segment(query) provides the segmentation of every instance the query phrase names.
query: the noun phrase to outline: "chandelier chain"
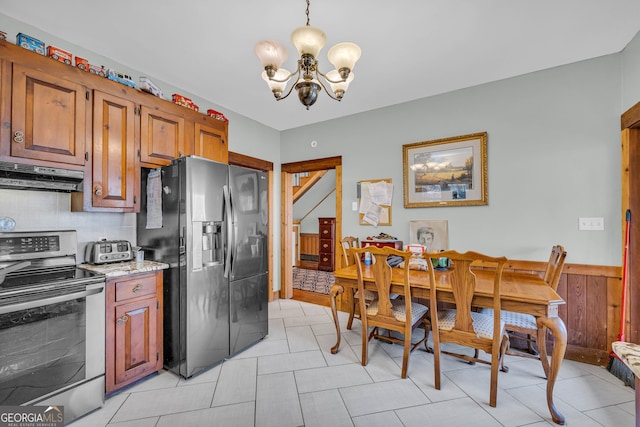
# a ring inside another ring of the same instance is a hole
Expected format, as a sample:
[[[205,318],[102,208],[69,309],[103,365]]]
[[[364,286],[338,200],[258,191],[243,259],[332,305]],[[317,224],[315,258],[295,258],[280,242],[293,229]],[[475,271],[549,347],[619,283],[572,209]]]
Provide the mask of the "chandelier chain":
[[[307,0],[306,3],[307,3],[306,12],[307,19],[306,24],[306,26],[308,26],[310,25],[309,20],[309,16],[310,0]]]

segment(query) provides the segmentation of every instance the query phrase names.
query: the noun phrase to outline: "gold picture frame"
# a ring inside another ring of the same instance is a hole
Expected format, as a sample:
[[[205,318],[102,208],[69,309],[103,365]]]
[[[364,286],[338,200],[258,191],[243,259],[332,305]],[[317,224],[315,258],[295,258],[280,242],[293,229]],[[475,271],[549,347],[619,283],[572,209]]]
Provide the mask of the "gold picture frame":
[[[488,205],[487,177],[487,132],[478,133],[403,145],[403,170],[404,208],[410,208],[454,206]]]

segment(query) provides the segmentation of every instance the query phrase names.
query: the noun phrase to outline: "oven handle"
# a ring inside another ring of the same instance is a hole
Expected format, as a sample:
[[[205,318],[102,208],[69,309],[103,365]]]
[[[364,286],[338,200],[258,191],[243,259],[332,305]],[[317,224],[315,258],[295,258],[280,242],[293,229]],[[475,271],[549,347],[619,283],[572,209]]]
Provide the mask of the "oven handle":
[[[100,293],[104,290],[105,283],[101,283],[91,284],[87,286],[85,291],[78,292],[47,298],[21,303],[13,304],[6,306],[0,307],[0,314],[4,314],[43,306],[47,305],[54,304],[87,297]]]

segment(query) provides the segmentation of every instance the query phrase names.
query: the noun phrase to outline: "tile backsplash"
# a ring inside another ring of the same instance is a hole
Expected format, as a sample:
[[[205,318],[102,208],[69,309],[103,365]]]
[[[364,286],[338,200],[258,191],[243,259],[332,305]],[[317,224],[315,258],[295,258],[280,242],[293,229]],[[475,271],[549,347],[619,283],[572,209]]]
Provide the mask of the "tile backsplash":
[[[12,217],[16,223],[15,231],[50,230],[76,230],[78,242],[78,263],[84,262],[84,252],[86,244],[101,238],[129,240],[134,246],[136,242],[136,213],[110,213],[70,212],[70,195],[66,193],[0,189],[0,217]]]

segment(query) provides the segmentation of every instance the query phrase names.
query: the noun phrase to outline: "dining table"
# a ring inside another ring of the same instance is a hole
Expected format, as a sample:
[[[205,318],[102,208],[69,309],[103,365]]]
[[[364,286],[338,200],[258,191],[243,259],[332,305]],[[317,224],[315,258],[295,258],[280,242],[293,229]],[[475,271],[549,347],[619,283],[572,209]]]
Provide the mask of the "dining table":
[[[556,408],[553,401],[553,391],[559,370],[565,354],[567,343],[567,333],[565,324],[558,314],[558,307],[566,302],[537,274],[503,270],[500,293],[501,309],[505,310],[533,315],[543,337],[547,336],[546,330],[551,331],[554,341],[550,361],[547,353],[545,339],[538,343],[538,350],[547,379],[546,395],[548,407],[553,421],[561,425],[565,425],[565,418]],[[334,354],[339,351],[341,336],[337,308],[337,299],[338,295],[350,295],[352,290],[357,289],[358,283],[356,264],[334,271],[335,283],[330,290],[330,302],[337,335],[337,342],[330,350]],[[490,269],[480,267],[472,269],[477,279],[472,302],[472,306],[480,308],[493,308],[493,284],[495,272]],[[427,271],[417,270],[410,270],[409,276],[411,297],[416,298],[428,299],[431,283],[430,275]],[[451,269],[435,269],[435,275],[437,300],[451,303],[455,303],[450,282]],[[404,294],[402,269],[393,268],[391,292],[400,295]],[[371,268],[363,265],[363,276],[365,289],[375,290]],[[345,289],[350,290],[346,294]]]

